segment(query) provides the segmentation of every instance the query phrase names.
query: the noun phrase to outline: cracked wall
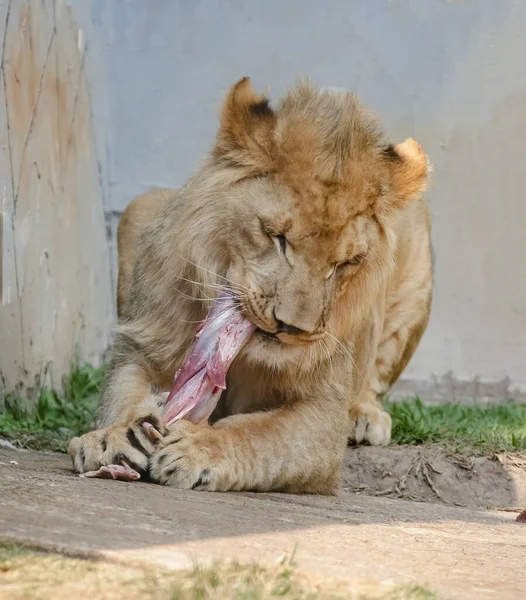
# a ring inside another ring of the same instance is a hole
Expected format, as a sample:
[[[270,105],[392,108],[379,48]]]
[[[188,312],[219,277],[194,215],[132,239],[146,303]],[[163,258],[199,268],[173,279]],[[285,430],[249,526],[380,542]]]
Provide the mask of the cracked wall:
[[[0,2],[2,50],[0,89],[0,178],[3,193],[1,209],[4,213],[2,269],[4,273],[0,317],[0,393],[18,388],[30,392],[45,381],[58,386],[77,350],[81,358],[97,363],[107,344],[112,312],[110,274],[101,190],[85,71],[85,43],[83,31],[75,24],[67,4],[60,0],[13,0]]]

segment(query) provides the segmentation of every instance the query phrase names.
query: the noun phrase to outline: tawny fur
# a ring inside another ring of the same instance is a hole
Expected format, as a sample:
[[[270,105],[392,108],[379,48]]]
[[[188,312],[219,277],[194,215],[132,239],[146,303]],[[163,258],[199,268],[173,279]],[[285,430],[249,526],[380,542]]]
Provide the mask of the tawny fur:
[[[152,222],[155,216],[159,214],[166,205],[169,199],[173,197],[174,190],[159,188],[139,196],[129,204],[120,219],[117,231],[118,259],[117,306],[117,314],[119,319],[125,310],[126,299],[130,297],[130,289],[140,238],[146,226]]]
[[[123,215],[119,229],[119,314],[110,373],[101,404],[99,430],[73,440],[69,448],[76,471],[83,472],[122,459],[149,473],[154,481],[179,487],[212,490],[277,490],[301,493],[334,493],[347,439],[375,444],[389,443],[391,422],[378,401],[400,375],[413,353],[428,323],[432,289],[429,212],[421,193],[425,190],[428,169],[426,155],[413,139],[393,147],[384,138],[375,121],[352,94],[324,93],[308,83],[299,83],[274,111],[244,78],[231,89],[224,105],[216,145],[197,172],[180,191],[155,190],[136,199]],[[204,318],[212,300],[224,287],[234,290],[244,313],[264,331],[277,334],[277,341],[257,333],[230,367],[228,385],[210,425],[175,424],[168,433],[159,419],[164,396],[193,339],[197,322]],[[145,439],[141,424],[145,419],[156,423],[166,438],[157,444]]]

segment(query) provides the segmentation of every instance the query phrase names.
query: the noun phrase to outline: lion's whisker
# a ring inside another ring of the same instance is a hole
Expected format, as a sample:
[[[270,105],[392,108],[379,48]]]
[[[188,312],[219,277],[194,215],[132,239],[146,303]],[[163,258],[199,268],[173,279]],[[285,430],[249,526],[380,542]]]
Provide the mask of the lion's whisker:
[[[224,276],[220,275],[201,266],[181,255],[177,254],[178,257],[199,269],[209,274],[224,280],[231,284],[231,285],[240,289],[250,292],[249,288],[241,284],[235,282]]]

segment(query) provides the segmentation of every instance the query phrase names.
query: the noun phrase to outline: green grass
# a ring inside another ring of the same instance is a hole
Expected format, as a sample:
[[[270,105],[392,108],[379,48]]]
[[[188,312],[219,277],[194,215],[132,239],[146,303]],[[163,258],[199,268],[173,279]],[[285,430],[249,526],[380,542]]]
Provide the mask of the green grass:
[[[438,596],[427,588],[419,585],[390,587],[386,589],[378,583],[372,582],[368,585],[334,581],[330,579],[314,580],[297,571],[293,561],[287,559],[272,567],[265,567],[255,564],[222,563],[206,566],[198,566],[186,571],[170,571],[154,566],[133,566],[108,562],[76,559],[29,549],[0,541],[0,596],[16,600],[40,599],[103,598],[121,600],[219,600],[226,598],[237,600],[258,600],[281,598],[289,600],[439,600]]]
[[[385,408],[391,415],[393,423],[392,439],[395,444],[418,444],[441,443],[453,451],[466,453],[492,455],[498,452],[517,452],[526,450],[526,406],[513,403],[497,404],[462,405],[449,403],[438,406],[426,406],[418,399],[401,402],[385,402]],[[40,390],[36,407],[29,411],[23,408],[25,403],[13,394],[4,398],[5,410],[0,411],[0,436],[19,446],[34,449],[49,449],[64,452],[71,437],[84,433],[92,428],[96,409],[104,376],[104,368],[95,368],[87,364],[81,365],[76,364],[64,379],[61,394],[46,387]]]
[[[93,424],[95,413],[104,376],[104,368],[95,368],[86,364],[82,365],[74,364],[70,372],[63,380],[61,393],[44,387],[40,390],[36,404],[31,410],[26,408],[27,403],[13,393],[4,397],[5,410],[0,410],[0,436],[19,446],[34,449],[48,449],[56,451],[66,451],[68,442],[72,437],[89,431]]]
[[[411,444],[441,443],[450,449],[457,452],[490,455],[500,452],[518,452],[526,450],[526,404],[507,403],[501,404],[484,404],[464,405],[449,403],[436,406],[426,406],[418,399],[401,402],[385,402],[385,407],[392,417],[392,441],[397,444]]]

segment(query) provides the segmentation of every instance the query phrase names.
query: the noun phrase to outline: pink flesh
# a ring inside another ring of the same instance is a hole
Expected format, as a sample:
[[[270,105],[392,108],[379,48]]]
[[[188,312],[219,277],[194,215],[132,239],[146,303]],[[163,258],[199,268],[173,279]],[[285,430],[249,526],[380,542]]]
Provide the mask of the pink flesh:
[[[84,473],[84,477],[95,478],[111,479],[125,481],[135,481],[140,479],[140,474],[126,464],[122,465],[110,465],[101,467],[96,471],[92,471]]]
[[[226,374],[232,362],[241,349],[246,344],[256,328],[237,309],[233,297],[229,294],[223,294],[214,303],[205,320],[199,328],[190,353],[182,367],[175,376],[172,389],[167,398],[163,413],[165,423],[170,424],[184,418],[194,423],[202,423],[207,421],[215,408],[223,391],[226,387]],[[109,465],[84,474],[85,477],[91,477],[132,481],[140,480],[140,474],[126,464],[122,465]],[[154,441],[162,436],[150,423],[143,423],[143,430]]]
[[[216,406],[222,391],[226,388],[226,374],[233,360],[257,328],[239,312],[232,296],[225,293],[216,300],[199,330],[189,355],[182,367],[175,377],[173,386],[163,411],[164,422],[168,425],[185,418],[195,423],[201,423],[207,421]]]

